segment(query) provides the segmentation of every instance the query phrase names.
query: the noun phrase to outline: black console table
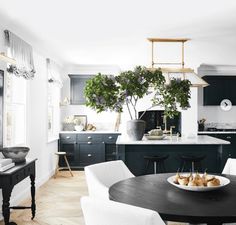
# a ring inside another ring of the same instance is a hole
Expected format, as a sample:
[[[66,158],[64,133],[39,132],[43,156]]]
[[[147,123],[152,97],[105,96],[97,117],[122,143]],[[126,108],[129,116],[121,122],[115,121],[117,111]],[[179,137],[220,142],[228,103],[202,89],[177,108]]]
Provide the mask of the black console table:
[[[2,212],[4,219],[5,225],[15,225],[17,224],[13,222],[9,222],[10,216],[10,209],[31,209],[32,213],[32,218],[30,219],[34,219],[36,210],[35,197],[35,161],[38,159],[27,159],[25,163],[19,164],[18,164],[14,167],[4,172],[0,172],[0,187],[2,190],[3,201],[2,208]],[[16,206],[10,207],[10,201],[11,193],[15,185],[23,180],[28,177],[30,177],[31,183],[31,196],[32,200],[31,205],[30,207],[20,206]]]

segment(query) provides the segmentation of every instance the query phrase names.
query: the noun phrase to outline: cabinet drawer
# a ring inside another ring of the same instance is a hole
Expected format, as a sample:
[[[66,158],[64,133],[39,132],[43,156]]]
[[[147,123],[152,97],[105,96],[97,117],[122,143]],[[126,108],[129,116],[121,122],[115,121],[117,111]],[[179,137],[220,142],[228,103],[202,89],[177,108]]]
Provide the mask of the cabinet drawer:
[[[108,143],[115,144],[118,136],[120,134],[107,134],[103,135],[103,136],[105,144],[106,143]]]
[[[60,134],[60,141],[63,143],[75,143],[76,141],[76,134],[72,134],[68,133],[69,134]]]
[[[17,172],[17,173],[12,176],[12,184],[17,184],[18,183],[26,177],[24,173],[24,172],[23,168],[22,170]]]
[[[103,136],[99,134],[100,135],[92,134],[79,134],[77,138],[78,142],[102,142],[103,140],[102,136],[103,138]]]
[[[81,152],[80,155],[80,164],[83,166],[89,165],[91,164],[98,163],[102,162],[102,157],[101,153],[89,152]]]

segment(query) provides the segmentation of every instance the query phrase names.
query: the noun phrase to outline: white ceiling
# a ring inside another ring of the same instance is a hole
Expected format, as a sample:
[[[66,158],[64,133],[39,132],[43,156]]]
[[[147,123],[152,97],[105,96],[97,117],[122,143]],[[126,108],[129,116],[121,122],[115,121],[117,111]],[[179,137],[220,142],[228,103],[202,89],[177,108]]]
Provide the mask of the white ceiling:
[[[213,38],[227,35],[236,38],[236,0],[122,0],[40,0],[36,1],[28,0],[0,0],[0,20],[5,28],[11,29],[39,50],[54,56],[65,63],[74,64],[123,64],[127,63],[134,64],[142,63],[148,56],[148,46],[147,37],[188,37],[197,40],[211,39]]]

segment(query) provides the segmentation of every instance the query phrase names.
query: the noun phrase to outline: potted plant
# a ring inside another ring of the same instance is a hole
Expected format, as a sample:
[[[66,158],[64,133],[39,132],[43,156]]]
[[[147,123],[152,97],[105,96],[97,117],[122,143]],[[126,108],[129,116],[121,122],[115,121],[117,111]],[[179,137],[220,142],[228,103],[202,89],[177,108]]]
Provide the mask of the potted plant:
[[[119,112],[123,112],[123,108],[127,107],[129,114],[131,120],[127,122],[127,133],[132,140],[141,140],[144,134],[145,126],[145,121],[141,120],[143,113],[138,119],[137,104],[138,100],[144,97],[145,95],[150,94],[150,88],[151,86],[155,96],[152,99],[152,105],[149,109],[154,106],[159,105],[163,107],[165,111],[165,115],[171,117],[178,113],[177,109],[178,105],[182,108],[186,108],[189,107],[190,90],[190,82],[187,80],[172,79],[169,84],[166,84],[165,79],[160,70],[149,70],[144,67],[138,66],[132,71],[130,70],[122,72],[117,76],[111,76],[99,74],[86,82],[84,92],[86,99],[86,105],[99,112],[107,111],[109,110]]]

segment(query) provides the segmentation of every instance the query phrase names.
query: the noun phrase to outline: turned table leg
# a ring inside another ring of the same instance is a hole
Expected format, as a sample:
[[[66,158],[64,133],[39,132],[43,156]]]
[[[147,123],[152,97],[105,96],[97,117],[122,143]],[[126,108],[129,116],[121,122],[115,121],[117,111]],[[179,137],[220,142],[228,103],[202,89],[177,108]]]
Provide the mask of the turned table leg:
[[[7,187],[9,188],[4,188],[2,189],[3,201],[2,208],[2,212],[4,219],[4,221],[5,225],[9,225],[10,223],[9,224],[10,214],[10,200],[11,194],[13,187]]]
[[[35,175],[30,175],[31,185],[31,207],[32,217],[31,219],[33,220],[35,216],[36,209],[35,198]]]

